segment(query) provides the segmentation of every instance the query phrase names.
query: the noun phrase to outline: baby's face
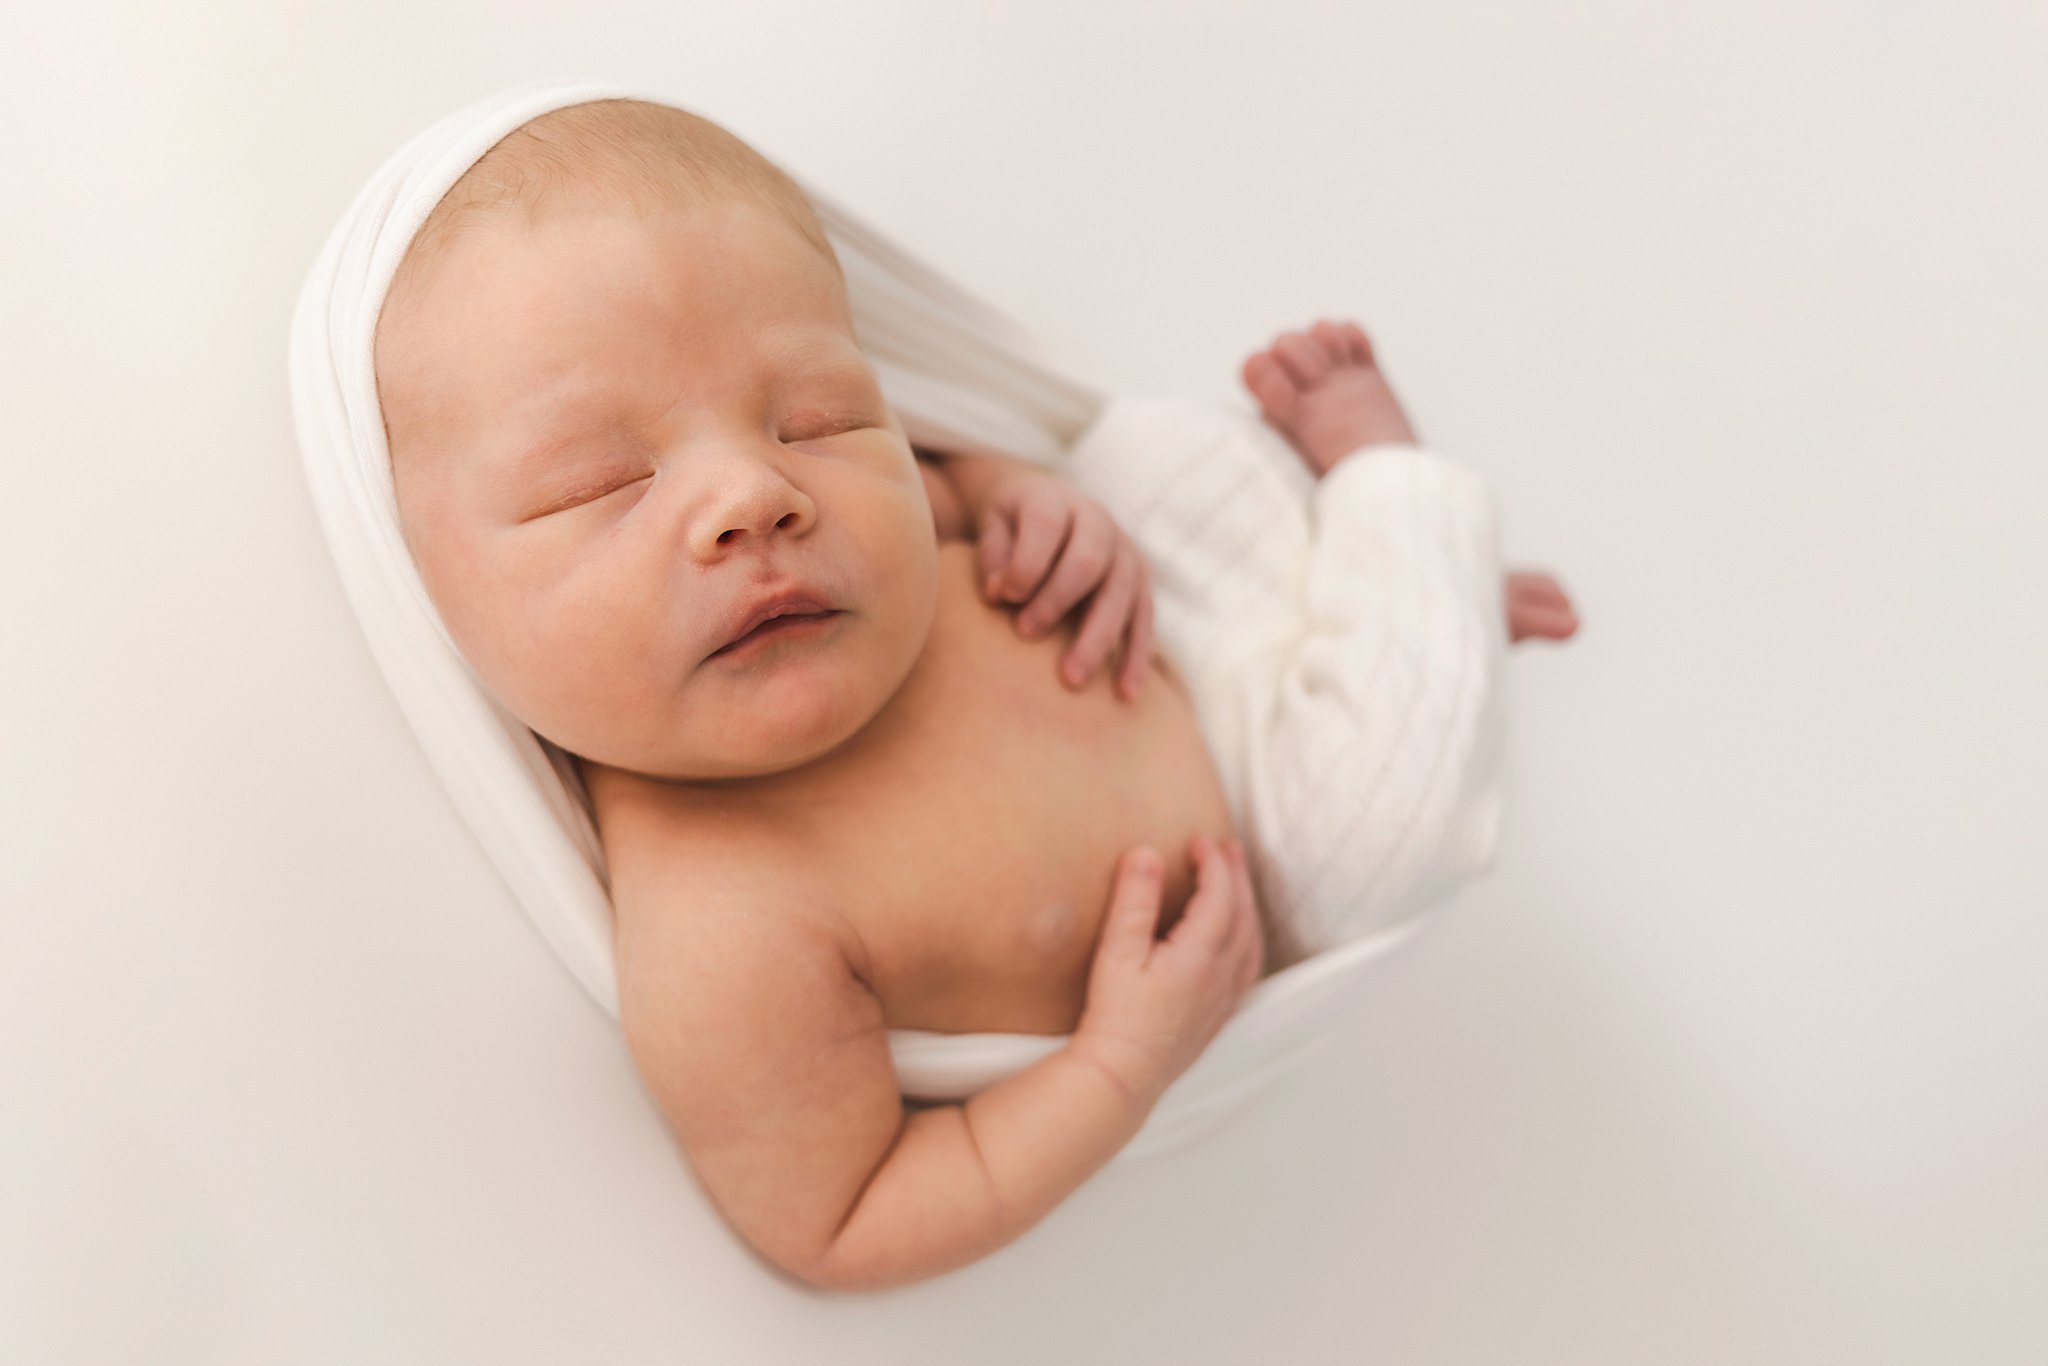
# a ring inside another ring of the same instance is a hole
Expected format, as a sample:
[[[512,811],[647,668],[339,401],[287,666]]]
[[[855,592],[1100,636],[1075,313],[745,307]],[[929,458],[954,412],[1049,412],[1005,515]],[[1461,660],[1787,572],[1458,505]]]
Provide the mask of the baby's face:
[[[909,443],[856,344],[842,285],[830,263],[774,210],[745,203],[635,211],[593,199],[529,222],[499,214],[473,226],[434,267],[423,292],[380,320],[376,357],[402,523],[427,589],[473,670],[510,710],[548,739],[589,761],[671,780],[738,778],[779,772],[820,757],[857,733],[897,691],[923,649],[935,611],[938,557],[930,504]],[[807,589],[839,613],[723,655],[737,613],[780,588]]]

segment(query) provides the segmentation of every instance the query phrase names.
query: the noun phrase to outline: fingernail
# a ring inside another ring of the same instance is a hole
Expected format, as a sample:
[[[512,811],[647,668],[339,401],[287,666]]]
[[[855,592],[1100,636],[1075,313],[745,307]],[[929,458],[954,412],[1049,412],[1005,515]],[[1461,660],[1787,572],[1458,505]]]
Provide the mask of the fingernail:
[[[1043,633],[1043,626],[1035,620],[1025,620],[1020,623],[1020,629],[1026,638],[1035,639]]]
[[[1064,667],[1063,674],[1068,683],[1078,685],[1082,680],[1084,671],[1080,665],[1075,663],[1069,663]]]

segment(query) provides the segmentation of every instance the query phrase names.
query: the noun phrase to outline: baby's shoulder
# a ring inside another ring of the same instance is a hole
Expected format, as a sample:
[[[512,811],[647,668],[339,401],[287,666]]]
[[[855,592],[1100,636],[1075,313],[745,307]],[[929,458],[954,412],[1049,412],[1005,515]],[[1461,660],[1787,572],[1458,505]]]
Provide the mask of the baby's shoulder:
[[[675,817],[637,824],[632,831],[606,840],[614,918],[615,952],[623,991],[631,974],[671,972],[680,956],[698,956],[709,943],[737,952],[749,942],[784,942],[793,934],[836,948],[854,971],[866,977],[863,946],[832,891],[836,880],[783,824],[742,815],[725,814],[692,820]]]

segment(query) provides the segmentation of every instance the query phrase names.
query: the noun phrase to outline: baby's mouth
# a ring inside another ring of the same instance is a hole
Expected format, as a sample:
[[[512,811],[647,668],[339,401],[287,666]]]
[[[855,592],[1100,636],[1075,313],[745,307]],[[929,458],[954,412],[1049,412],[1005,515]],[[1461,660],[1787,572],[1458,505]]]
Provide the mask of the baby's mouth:
[[[819,612],[785,614],[768,619],[738,639],[714,651],[707,658],[717,658],[745,650],[757,644],[784,637],[812,635],[822,628],[823,623],[842,614],[838,608]]]

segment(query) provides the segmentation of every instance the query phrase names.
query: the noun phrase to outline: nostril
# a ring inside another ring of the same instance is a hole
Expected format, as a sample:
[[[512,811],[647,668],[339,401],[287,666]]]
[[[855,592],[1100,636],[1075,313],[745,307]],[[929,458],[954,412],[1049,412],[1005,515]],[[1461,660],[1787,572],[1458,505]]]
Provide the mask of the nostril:
[[[735,527],[720,533],[716,539],[718,543],[723,544],[729,543],[733,538],[745,533],[746,528]],[[799,518],[799,513],[792,511],[781,516],[774,525],[778,528],[785,528],[792,524],[795,519]]]

